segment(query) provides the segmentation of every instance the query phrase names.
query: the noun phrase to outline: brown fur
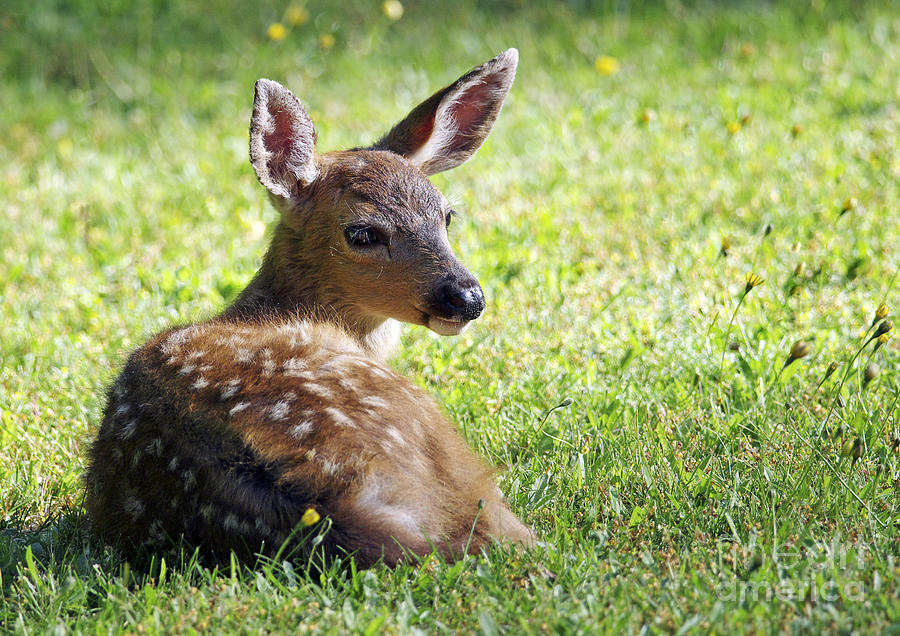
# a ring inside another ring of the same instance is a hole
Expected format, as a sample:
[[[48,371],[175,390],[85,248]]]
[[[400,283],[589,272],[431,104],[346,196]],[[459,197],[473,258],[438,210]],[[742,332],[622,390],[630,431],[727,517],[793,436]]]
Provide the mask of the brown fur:
[[[267,79],[258,82],[251,132],[251,162],[282,216],[259,273],[230,308],[211,321],[165,331],[134,352],[110,392],[101,429],[91,451],[86,503],[95,528],[106,539],[128,545],[160,546],[179,536],[213,554],[273,552],[289,538],[310,507],[332,522],[321,548],[329,556],[352,552],[360,565],[397,562],[408,552],[423,554],[435,547],[450,559],[498,539],[531,545],[535,537],[509,510],[488,466],[473,453],[427,395],[381,362],[396,340],[396,320],[428,326],[440,332],[457,332],[484,307],[476,281],[451,253],[445,227],[447,202],[423,174],[437,165],[451,167],[471,156],[486,136],[512,81],[516,58],[512,50],[468,74],[421,105],[394,131],[425,130],[429,121],[451,132],[458,123],[439,120],[451,108],[460,121],[457,137],[412,140],[408,131],[395,148],[387,135],[375,149],[314,154],[315,129],[292,93]],[[346,234],[356,227],[377,228],[378,242],[362,248]]]

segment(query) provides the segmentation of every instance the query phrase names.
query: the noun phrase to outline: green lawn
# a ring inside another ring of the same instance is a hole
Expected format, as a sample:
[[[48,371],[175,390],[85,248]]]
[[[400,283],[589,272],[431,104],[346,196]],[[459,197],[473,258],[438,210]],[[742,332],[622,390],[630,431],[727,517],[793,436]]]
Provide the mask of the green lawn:
[[[308,21],[291,26],[285,2],[116,2],[13,0],[0,10],[0,632],[172,633],[283,632],[641,632],[900,631],[899,339],[870,343],[876,307],[899,308],[900,164],[900,4],[895,2],[681,3],[605,2],[537,5],[511,0],[492,7],[409,2],[397,22],[385,16],[379,0],[307,4]],[[211,569],[173,551],[139,566],[89,538],[81,509],[86,447],[99,423],[104,391],[132,348],[168,325],[207,317],[230,301],[255,272],[275,218],[246,158],[253,83],[260,76],[284,82],[308,105],[324,150],[370,143],[430,92],[511,45],[521,52],[518,77],[491,138],[469,164],[433,178],[463,213],[450,230],[458,255],[482,281],[489,308],[465,335],[445,340],[409,326],[393,365],[434,394],[478,451],[498,466],[511,505],[546,542],[530,553],[500,549],[451,565],[433,557],[392,570],[340,568],[310,578],[301,562]],[[811,353],[784,366],[796,341],[807,342]],[[271,41],[266,31],[278,19],[288,28],[284,40]],[[765,280],[743,297],[749,272]]]

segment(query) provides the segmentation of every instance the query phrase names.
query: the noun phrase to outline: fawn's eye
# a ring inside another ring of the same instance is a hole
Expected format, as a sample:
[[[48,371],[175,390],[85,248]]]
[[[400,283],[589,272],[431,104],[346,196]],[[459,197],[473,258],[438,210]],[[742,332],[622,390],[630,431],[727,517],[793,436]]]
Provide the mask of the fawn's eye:
[[[454,210],[449,210],[446,216],[445,220],[445,224],[448,229],[450,225],[453,217],[457,214]]]
[[[380,242],[376,231],[374,228],[366,226],[350,226],[345,228],[344,233],[347,243],[354,247],[367,247],[376,245]]]

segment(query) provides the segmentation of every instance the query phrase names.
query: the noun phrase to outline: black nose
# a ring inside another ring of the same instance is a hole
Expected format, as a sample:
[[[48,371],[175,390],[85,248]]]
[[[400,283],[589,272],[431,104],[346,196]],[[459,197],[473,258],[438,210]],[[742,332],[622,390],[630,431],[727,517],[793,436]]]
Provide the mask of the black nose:
[[[465,320],[473,320],[480,315],[485,307],[485,302],[482,290],[477,282],[473,280],[461,283],[457,282],[446,283],[439,292],[439,301],[446,318]]]

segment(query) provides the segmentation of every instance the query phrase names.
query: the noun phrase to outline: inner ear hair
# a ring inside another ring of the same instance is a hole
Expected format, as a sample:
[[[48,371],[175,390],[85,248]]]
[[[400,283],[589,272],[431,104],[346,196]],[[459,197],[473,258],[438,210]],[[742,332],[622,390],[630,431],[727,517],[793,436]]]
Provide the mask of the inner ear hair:
[[[392,151],[405,157],[428,175],[458,166],[474,154],[487,137],[499,113],[514,79],[518,60],[517,49],[509,49],[495,58],[474,69],[414,108],[409,114],[371,148]]]
[[[250,153],[251,163],[260,182],[275,196],[289,199],[296,198],[299,188],[309,185],[317,176],[314,159],[316,139],[315,129],[309,116],[293,93],[278,83],[267,79],[259,79],[256,84],[250,135]]]

